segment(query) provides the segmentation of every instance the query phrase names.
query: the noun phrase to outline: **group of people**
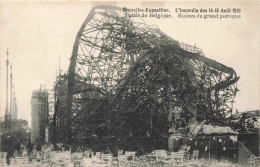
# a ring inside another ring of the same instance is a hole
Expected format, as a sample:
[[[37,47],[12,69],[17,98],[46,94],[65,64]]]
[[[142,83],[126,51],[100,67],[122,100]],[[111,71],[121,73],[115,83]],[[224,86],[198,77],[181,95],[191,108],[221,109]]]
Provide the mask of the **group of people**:
[[[34,147],[33,143],[31,143],[30,139],[26,146],[27,151],[28,155],[29,161],[32,161],[33,155],[33,153],[32,155]],[[42,149],[42,145],[40,141],[38,140],[36,140],[36,147],[35,149],[37,153],[36,156],[37,154],[36,158],[37,156],[37,161],[40,161],[41,157],[41,154],[40,156]]]
[[[13,163],[15,158],[18,157],[24,157],[28,156],[28,157],[29,162],[37,161],[39,162],[43,159],[48,158],[50,152],[55,151],[59,151],[70,150],[70,147],[66,147],[63,145],[58,143],[54,145],[50,143],[43,143],[40,139],[36,139],[36,140],[35,144],[34,141],[32,144],[31,140],[28,140],[28,142],[23,141],[20,139],[15,139],[13,136],[9,135],[3,139],[1,144],[2,148],[1,147],[1,152],[5,152],[8,154],[4,154],[6,161],[7,164],[9,165]]]
[[[5,143],[5,145],[3,151],[6,152],[7,152],[6,158],[6,162],[8,165],[10,164],[12,159],[18,156],[24,156],[28,155],[29,161],[32,161],[33,155],[34,146],[32,142],[29,140],[27,144],[25,149],[20,140],[16,141],[18,142],[13,142],[12,138],[11,136],[7,136]],[[37,159],[39,162],[40,158],[40,153],[42,149],[42,145],[40,141],[38,140],[37,140],[35,149],[37,153]]]

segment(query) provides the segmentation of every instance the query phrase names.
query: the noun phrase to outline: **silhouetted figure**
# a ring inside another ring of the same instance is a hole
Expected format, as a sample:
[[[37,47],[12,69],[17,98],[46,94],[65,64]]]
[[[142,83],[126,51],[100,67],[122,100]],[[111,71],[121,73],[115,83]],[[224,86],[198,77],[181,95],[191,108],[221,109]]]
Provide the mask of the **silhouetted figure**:
[[[7,136],[6,145],[7,150],[7,154],[6,159],[8,161],[6,161],[9,166],[10,163],[10,159],[13,155],[13,144],[12,140],[10,136]]]
[[[37,152],[37,161],[40,161],[41,157],[40,155],[42,148],[42,146],[40,140],[37,140],[36,150]]]
[[[29,139],[29,142],[28,142],[26,147],[27,149],[29,160],[29,161],[33,160],[31,158],[32,154],[31,156],[33,149],[33,145]]]
[[[19,156],[21,153],[21,142],[19,140],[14,146],[14,150],[17,150]]]

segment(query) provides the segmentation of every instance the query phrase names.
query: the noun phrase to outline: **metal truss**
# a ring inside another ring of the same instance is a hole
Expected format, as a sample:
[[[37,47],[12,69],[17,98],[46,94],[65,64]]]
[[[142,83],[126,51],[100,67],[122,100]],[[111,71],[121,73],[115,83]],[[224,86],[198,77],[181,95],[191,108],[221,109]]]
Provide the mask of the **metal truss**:
[[[172,124],[179,124],[186,127],[190,118],[195,117],[199,120],[206,120],[217,126],[225,123],[226,118],[232,114],[231,104],[238,90],[235,84],[239,78],[233,69],[208,58],[204,56],[201,49],[177,41],[171,38],[154,26],[147,26],[142,20],[138,21],[127,18],[121,8],[105,6],[99,6],[92,9],[78,32],[74,45],[68,75],[67,110],[66,110],[69,140],[84,138],[94,145],[98,138],[107,141],[111,140],[124,146],[132,149],[136,147],[144,149],[148,147],[166,147],[157,145],[156,141],[162,140],[167,143],[168,131]],[[78,135],[76,131],[82,132]],[[133,140],[135,144],[130,144]],[[92,140],[93,136],[97,139]]]

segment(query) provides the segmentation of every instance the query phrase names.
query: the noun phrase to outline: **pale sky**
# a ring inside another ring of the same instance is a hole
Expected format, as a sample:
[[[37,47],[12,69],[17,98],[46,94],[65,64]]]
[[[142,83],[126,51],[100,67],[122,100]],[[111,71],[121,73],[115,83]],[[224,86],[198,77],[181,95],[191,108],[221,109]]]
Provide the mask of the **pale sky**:
[[[61,68],[64,72],[68,70],[69,60],[76,35],[80,27],[93,5],[99,3],[81,2],[39,2],[35,3],[31,2],[0,2],[0,93],[0,106],[1,116],[4,115],[5,108],[6,64],[5,66],[6,54],[6,48],[9,48],[9,59],[13,66],[13,82],[16,94],[18,106],[18,118],[26,119],[31,123],[31,95],[33,90],[39,89],[40,84],[45,84],[48,89],[51,89],[55,80],[56,70],[58,66],[59,55],[61,60]],[[155,8],[162,7],[169,9],[173,17],[166,19],[143,19],[149,24],[155,24],[164,32],[174,39],[187,44],[194,45],[202,49],[206,57],[213,59],[225,65],[234,69],[240,78],[238,82],[238,88],[240,91],[235,99],[234,108],[241,112],[248,110],[255,110],[260,108],[260,20],[260,8],[258,2],[219,2],[215,3],[199,2],[164,2],[149,7]],[[241,19],[198,19],[178,18],[174,8],[206,8],[235,8],[241,8]],[[135,7],[145,8],[139,3],[133,2],[129,3],[125,2],[117,2],[118,7],[137,8]]]

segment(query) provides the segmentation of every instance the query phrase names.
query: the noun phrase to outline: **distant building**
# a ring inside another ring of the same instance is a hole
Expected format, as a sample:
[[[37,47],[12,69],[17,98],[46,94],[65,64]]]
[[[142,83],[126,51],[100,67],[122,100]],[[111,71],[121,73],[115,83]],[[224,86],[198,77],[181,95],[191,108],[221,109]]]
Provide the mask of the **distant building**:
[[[36,90],[32,92],[31,105],[31,142],[35,144],[37,139],[39,139],[43,144],[46,140],[46,137],[45,139],[46,134],[45,133],[48,122],[47,123],[48,117],[49,106],[48,103],[48,91],[45,89],[39,89],[41,90]],[[47,141],[48,143],[48,138]]]

